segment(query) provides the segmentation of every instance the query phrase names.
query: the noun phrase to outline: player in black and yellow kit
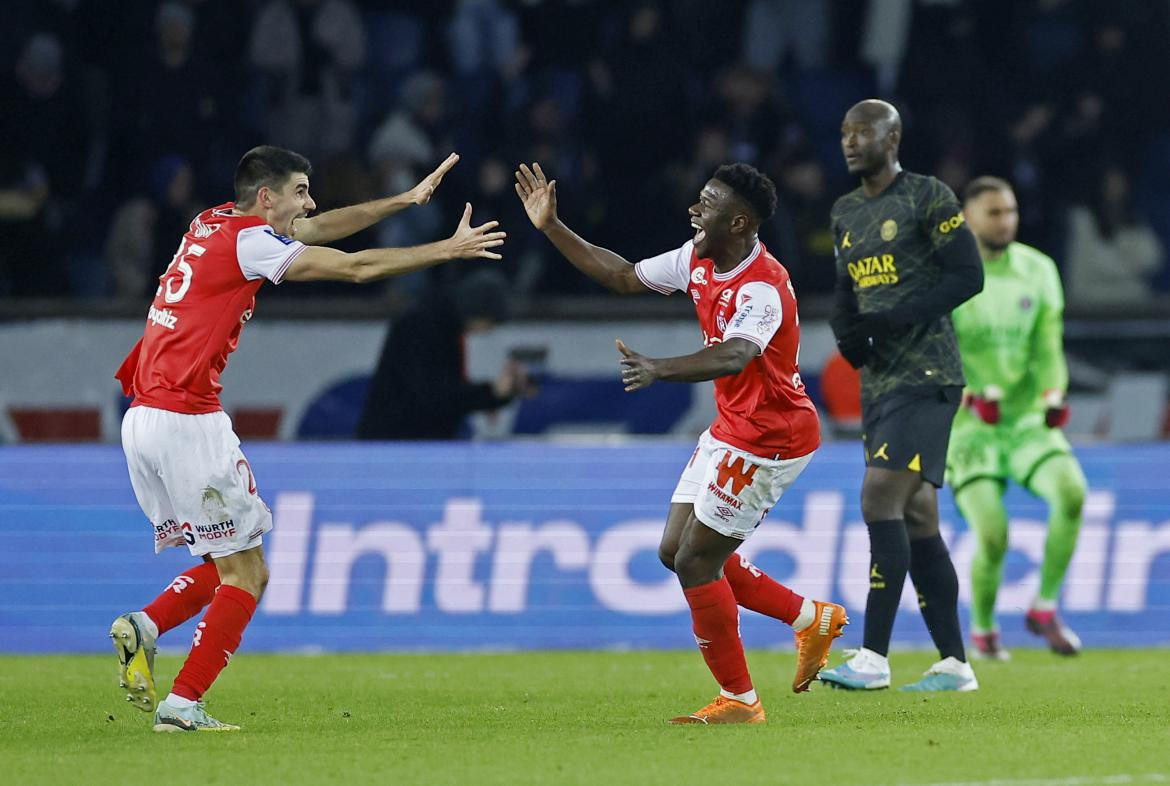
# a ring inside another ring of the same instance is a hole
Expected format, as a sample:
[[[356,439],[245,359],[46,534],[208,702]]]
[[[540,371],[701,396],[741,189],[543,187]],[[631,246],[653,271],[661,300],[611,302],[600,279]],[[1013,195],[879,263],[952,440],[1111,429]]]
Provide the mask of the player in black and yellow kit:
[[[909,690],[974,690],[979,686],[966,659],[957,613],[958,580],[938,527],[937,489],[942,486],[950,425],[959,405],[964,378],[950,311],[982,289],[983,269],[977,246],[953,192],[937,179],[903,171],[898,161],[902,122],[895,108],[884,101],[866,100],[849,109],[842,126],[842,147],[849,172],[860,177],[862,185],[833,204],[831,219],[837,257],[837,287],[832,325],[842,355],[862,372],[862,404],[866,465],[860,505],[870,536],[870,584],[864,624],[864,646],[845,664],[820,673],[821,681],[851,689],[882,689],[890,684],[888,653],[891,630],[908,571],[919,595],[920,608],[941,658],[920,681],[904,687]]]

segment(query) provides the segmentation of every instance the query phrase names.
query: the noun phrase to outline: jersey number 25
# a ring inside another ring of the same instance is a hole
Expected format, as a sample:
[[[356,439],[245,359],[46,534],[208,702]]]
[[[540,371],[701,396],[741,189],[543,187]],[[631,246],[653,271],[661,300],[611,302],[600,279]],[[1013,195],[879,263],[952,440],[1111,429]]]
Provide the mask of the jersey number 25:
[[[170,265],[160,280],[160,284],[155,295],[164,294],[165,303],[176,303],[181,301],[188,291],[193,279],[194,272],[190,262],[205,254],[206,248],[197,243],[189,243],[184,237]],[[177,270],[180,276],[176,277],[171,274]],[[177,288],[173,288],[177,278],[178,282]]]

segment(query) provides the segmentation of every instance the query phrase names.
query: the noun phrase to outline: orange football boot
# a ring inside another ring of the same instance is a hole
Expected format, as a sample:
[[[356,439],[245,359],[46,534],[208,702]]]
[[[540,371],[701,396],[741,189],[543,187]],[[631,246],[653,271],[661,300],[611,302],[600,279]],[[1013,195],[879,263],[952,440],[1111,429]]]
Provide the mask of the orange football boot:
[[[805,629],[795,633],[795,639],[797,654],[797,667],[792,686],[793,692],[798,693],[807,691],[812,681],[816,679],[819,672],[828,663],[828,655],[834,639],[842,635],[844,628],[849,622],[844,606],[829,602],[815,601],[815,620]]]
[[[667,722],[672,725],[701,724],[764,723],[766,719],[764,710],[759,699],[753,704],[749,705],[737,700],[719,695],[710,703],[701,709],[689,715],[672,718]]]

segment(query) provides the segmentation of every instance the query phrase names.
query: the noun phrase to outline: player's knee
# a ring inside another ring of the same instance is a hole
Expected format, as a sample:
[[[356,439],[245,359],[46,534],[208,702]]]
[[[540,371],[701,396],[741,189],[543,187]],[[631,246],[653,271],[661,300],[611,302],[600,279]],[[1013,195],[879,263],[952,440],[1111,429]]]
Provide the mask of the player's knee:
[[[924,540],[933,537],[939,533],[938,522],[933,520],[919,520],[907,515],[905,519],[908,537],[910,541]]]
[[[658,557],[661,563],[669,570],[675,571],[675,562],[677,547],[677,543],[668,543],[664,541],[659,545],[658,552]]]
[[[674,571],[684,587],[691,587],[714,581],[718,576],[719,566],[712,567],[701,555],[681,549],[674,557]]]
[[[270,575],[269,567],[261,554],[256,554],[254,558],[246,558],[241,561],[227,564],[219,563],[221,578],[222,583],[239,587],[246,591],[259,601],[263,594],[269,581]]]
[[[247,576],[248,590],[259,602],[264,592],[270,579],[270,571],[266,561],[261,553],[257,553],[256,558],[248,567]]]
[[[260,564],[255,580],[255,590],[254,594],[258,602],[259,601],[267,587],[270,577],[270,571],[265,561]]]
[[[1080,518],[1083,510],[1087,489],[1083,478],[1080,473],[1073,470],[1064,471],[1056,478],[1056,482],[1048,484],[1050,488],[1042,495],[1052,510],[1063,518],[1075,520]]]
[[[905,510],[900,506],[893,504],[890,495],[884,494],[879,490],[873,490],[863,493],[861,503],[861,512],[865,522],[875,522],[903,518]]]
[[[996,561],[998,561],[1003,558],[1007,551],[1008,541],[1006,529],[1002,531],[986,532],[980,532],[978,538],[979,545],[984,554]]]
[[[1086,493],[1086,487],[1082,478],[1077,474],[1070,474],[1061,479],[1059,500],[1057,504],[1065,516],[1071,519],[1079,519],[1083,510]]]

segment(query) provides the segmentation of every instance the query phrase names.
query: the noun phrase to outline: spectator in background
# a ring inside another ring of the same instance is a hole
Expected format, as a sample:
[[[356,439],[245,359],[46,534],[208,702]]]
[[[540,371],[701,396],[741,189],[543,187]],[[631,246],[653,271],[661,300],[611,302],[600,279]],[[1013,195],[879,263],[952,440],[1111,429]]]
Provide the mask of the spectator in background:
[[[77,103],[65,66],[64,53],[58,37],[41,32],[27,39],[17,58],[12,75],[0,87],[0,225],[0,295],[43,297],[64,297],[69,295],[65,264],[68,229],[75,213],[77,182],[85,164],[87,141],[82,125],[74,114]]]
[[[1154,68],[1170,35],[1170,3],[1118,0],[1106,7],[1078,0],[972,3],[965,0],[855,0],[824,4],[808,0],[639,0],[629,3],[556,0],[121,0],[115,14],[105,0],[11,0],[5,4],[0,67],[12,77],[0,86],[0,296],[102,293],[110,277],[98,258],[113,227],[108,211],[78,211],[82,204],[127,205],[139,194],[160,157],[174,152],[188,159],[199,188],[224,190],[240,148],[275,140],[317,155],[345,195],[352,175],[372,194],[409,186],[438,151],[461,149],[467,167],[455,175],[471,199],[495,198],[500,160],[549,160],[580,193],[571,201],[574,224],[612,237],[633,252],[653,253],[678,229],[668,210],[634,232],[623,218],[664,199],[685,205],[711,169],[702,160],[748,159],[762,165],[786,191],[781,166],[812,139],[829,180],[841,174],[833,138],[844,106],[874,91],[902,95],[908,132],[916,141],[910,163],[957,187],[975,168],[1010,173],[1022,208],[1021,239],[1051,248],[1067,248],[1064,232],[1069,205],[1092,205],[1100,163],[1121,152],[1117,163],[1137,178],[1133,200],[1170,245],[1170,203],[1150,156],[1170,144],[1170,69]],[[563,295],[597,291],[593,282],[528,265],[513,250],[507,272],[515,285]],[[423,209],[380,239],[352,238],[358,245],[426,242],[439,230]],[[395,294],[410,294],[424,283],[398,280]],[[29,252],[62,265],[28,266]],[[736,111],[711,125],[724,103]],[[425,67],[441,70],[413,80]],[[1169,270],[1156,283],[1170,287]]]
[[[371,381],[356,436],[366,440],[450,440],[458,438],[466,416],[473,412],[498,409],[525,392],[529,384],[523,369],[517,361],[510,359],[494,382],[470,382],[466,377],[465,337],[469,334],[489,330],[508,318],[508,287],[503,277],[496,271],[484,269],[471,274],[451,290],[437,290],[393,322]]]
[[[833,289],[835,274],[834,240],[824,218],[835,200],[828,190],[823,169],[809,150],[799,150],[780,165],[776,180],[780,193],[777,213],[767,226],[767,239],[777,251],[777,256],[789,271],[794,285],[802,296],[813,294],[829,294]]]
[[[1069,233],[1066,263],[1067,296],[1069,303],[1078,306],[1131,306],[1149,302],[1154,297],[1150,281],[1164,263],[1165,252],[1155,233],[1135,212],[1130,201],[1128,176],[1119,168],[1111,164],[1103,170],[1093,204],[1076,204],[1068,210]]]
[[[717,105],[711,114],[721,117],[726,125],[732,159],[755,163],[765,160],[777,146],[783,148],[800,135],[794,116],[779,100],[767,75],[760,71],[738,63],[723,70],[716,79],[714,87]]]
[[[745,59],[753,67],[769,73],[776,73],[790,55],[799,69],[817,69],[824,66],[831,52],[830,4],[819,0],[752,0],[748,5],[743,28]]]
[[[505,76],[515,72],[520,47],[518,18],[506,5],[498,0],[459,0],[447,29],[451,61],[455,73],[461,78],[480,76],[492,72]]]
[[[702,126],[694,135],[693,149],[688,159],[674,163],[668,170],[669,184],[663,196],[670,199],[669,206],[680,213],[685,212],[694,202],[694,194],[699,192],[710,177],[710,173],[714,171],[726,161],[731,159],[730,146],[726,131],[716,123]],[[769,248],[774,246],[776,240],[768,236]]]
[[[691,122],[685,80],[675,67],[676,45],[663,32],[663,14],[657,2],[640,2],[621,9],[619,30],[605,42],[589,68],[590,80],[588,125],[596,130],[590,135],[596,146],[602,179],[606,189],[606,208],[601,230],[616,245],[628,249],[631,257],[649,256],[661,249],[661,237],[677,230],[677,222],[665,211],[646,211],[644,205],[657,203],[665,188],[664,173],[670,162],[683,158],[688,137],[680,132]],[[641,215],[641,223],[633,230],[630,215]]]
[[[582,141],[573,131],[572,111],[551,84],[522,108],[510,125],[518,132],[511,140],[510,149],[520,151],[518,157],[530,160],[549,160],[584,188],[599,178],[599,161],[580,146]],[[580,276],[571,275],[563,265],[549,264],[544,241],[528,221],[514,195],[512,174],[514,166],[505,166],[506,181],[501,182],[497,177],[501,172],[493,166],[490,180],[481,179],[481,187],[490,184],[492,199],[503,199],[502,204],[490,203],[500,211],[502,224],[509,215],[508,225],[514,227],[515,252],[504,263],[515,285],[514,292],[526,294],[534,290],[563,294],[572,294],[585,291]],[[584,207],[586,212],[593,211],[592,221],[603,220],[606,203],[604,196]]]
[[[363,18],[355,4],[347,0],[269,0],[261,8],[252,27],[253,33],[249,48],[251,65],[265,78],[261,81],[263,117],[258,120],[270,142],[299,150],[309,155],[342,151],[353,145],[358,117],[359,74],[366,61],[366,33]]]
[[[195,45],[196,16],[191,7],[179,2],[163,2],[154,14],[153,37],[137,44],[140,50],[135,55],[141,65],[120,75],[115,93],[117,98],[115,116],[119,163],[114,167],[139,182],[150,180],[152,166],[164,155],[177,152],[202,171],[206,171],[217,162],[210,156],[222,140],[231,143],[236,117],[221,105],[223,97],[211,59]]]
[[[499,158],[493,156],[485,159],[479,164],[475,186],[477,197],[477,208],[495,217],[505,226],[513,227],[509,240],[509,254],[495,267],[507,276],[512,298],[528,295],[544,281],[548,272],[542,255],[534,253],[533,245],[534,234],[529,228],[513,195],[512,182],[512,168]]]
[[[185,234],[192,220],[200,211],[202,203],[195,197],[193,172],[190,163],[183,157],[172,154],[159,159],[152,168],[149,195],[133,198],[116,211],[104,251],[104,256],[113,278],[114,295],[121,299],[136,299],[152,297],[157,287],[158,279],[168,267],[176,251],[174,238]]]
[[[458,108],[458,115],[452,124],[455,144],[472,166],[478,166],[492,151],[498,151],[500,138],[505,135],[506,124],[520,76],[529,62],[530,51],[520,43],[519,16],[501,0],[459,0],[445,29],[451,74],[451,105]]]
[[[867,0],[861,43],[861,60],[874,68],[879,94],[892,93],[897,83],[902,63],[905,58],[915,6],[913,0]]]
[[[377,170],[384,193],[398,193],[408,189],[419,180],[419,174],[424,166],[435,157],[435,150],[446,144],[445,122],[447,115],[446,86],[440,77],[428,70],[412,75],[402,86],[398,105],[374,132],[369,144],[368,157]],[[396,222],[385,222],[379,228],[379,245],[408,246],[430,241],[438,230],[443,209],[434,203],[411,211]],[[397,282],[418,289],[425,279],[414,277],[406,277]]]

